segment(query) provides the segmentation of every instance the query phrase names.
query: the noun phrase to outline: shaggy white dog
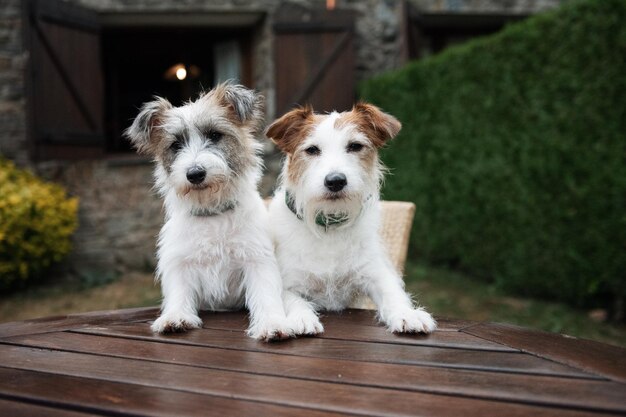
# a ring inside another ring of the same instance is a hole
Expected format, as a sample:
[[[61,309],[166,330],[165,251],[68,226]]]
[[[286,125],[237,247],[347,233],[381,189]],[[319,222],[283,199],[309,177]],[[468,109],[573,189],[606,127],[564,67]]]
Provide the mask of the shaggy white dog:
[[[139,152],[153,157],[156,163],[155,184],[164,201],[166,220],[159,236],[157,277],[161,282],[163,297],[161,316],[151,325],[154,332],[174,332],[201,327],[198,309],[219,310],[241,309],[245,304],[250,310],[249,336],[259,339],[268,340],[293,336],[293,330],[288,326],[281,296],[282,286],[267,225],[267,212],[256,189],[262,165],[258,155],[260,145],[254,136],[262,120],[262,97],[241,86],[222,84],[197,99],[180,107],[173,107],[166,99],[158,98],[145,104],[126,134]]]
[[[280,185],[270,206],[271,227],[284,286],[285,310],[297,334],[316,334],[324,331],[316,312],[320,310],[340,310],[346,308],[357,294],[366,294],[377,304],[379,318],[394,332],[432,332],[436,327],[436,322],[423,308],[415,308],[409,295],[404,291],[402,277],[393,269],[378,232],[380,220],[379,188],[383,175],[383,168],[378,157],[378,149],[399,132],[401,125],[399,121],[371,104],[359,103],[349,112],[318,115],[309,107],[295,109],[276,121],[265,132],[286,155]]]

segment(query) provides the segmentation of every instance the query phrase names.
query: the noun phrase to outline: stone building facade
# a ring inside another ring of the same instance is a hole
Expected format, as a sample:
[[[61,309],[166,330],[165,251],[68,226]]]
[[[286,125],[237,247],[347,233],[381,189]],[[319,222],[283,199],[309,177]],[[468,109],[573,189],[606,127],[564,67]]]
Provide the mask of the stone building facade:
[[[118,154],[80,160],[47,159],[39,160],[33,158],[28,145],[26,75],[30,57],[24,39],[23,5],[21,0],[0,0],[0,155],[12,159],[19,165],[33,170],[45,178],[63,184],[71,194],[80,197],[79,227],[74,239],[74,250],[67,262],[68,268],[77,274],[92,278],[131,269],[149,269],[153,267],[155,238],[162,222],[161,204],[151,190],[151,163],[132,154],[122,155]],[[524,16],[558,6],[559,0],[336,0],[337,10],[354,10],[354,77],[357,82],[398,67],[414,56],[408,49],[410,26],[415,23],[409,17],[417,13],[432,17],[437,21],[438,16]],[[278,111],[275,104],[276,84],[275,75],[273,18],[286,5],[306,10],[324,9],[325,0],[66,0],[108,17],[134,13],[165,13],[208,14],[253,12],[263,16],[254,28],[251,50],[251,84],[267,97],[267,120],[273,119]],[[275,180],[279,160],[270,144],[266,145],[268,173],[262,185],[263,193],[268,194]],[[432,53],[426,44],[424,55]]]

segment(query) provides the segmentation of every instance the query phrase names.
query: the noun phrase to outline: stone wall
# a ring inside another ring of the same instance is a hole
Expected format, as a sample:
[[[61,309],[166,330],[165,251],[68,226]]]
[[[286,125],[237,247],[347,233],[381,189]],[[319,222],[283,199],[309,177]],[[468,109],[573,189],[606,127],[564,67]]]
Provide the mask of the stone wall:
[[[14,160],[21,165],[26,165],[28,161],[25,136],[25,109],[24,72],[27,56],[23,49],[22,39],[21,6],[19,0],[0,0],[0,153]]]
[[[72,163],[43,163],[38,165],[38,171],[45,178],[63,184],[69,193],[79,197],[79,228],[74,237],[74,249],[67,262],[71,272],[75,273],[88,280],[101,281],[111,275],[128,270],[152,270],[155,264],[154,254],[157,234],[162,223],[163,215],[161,202],[152,190],[152,165],[144,161],[133,159],[106,160],[84,161]]]
[[[74,237],[74,251],[66,263],[69,270],[89,279],[130,269],[151,269],[154,265],[155,238],[162,221],[161,203],[151,190],[151,165],[146,161],[129,158],[105,159],[94,161],[71,162],[55,161],[35,164],[28,159],[26,138],[24,72],[28,59],[22,43],[21,4],[20,0],[0,0],[0,153],[37,172],[45,178],[64,184],[70,193],[80,198],[79,228]],[[282,0],[66,0],[102,12],[149,11],[264,11],[267,17],[256,30],[253,48],[255,86],[268,98],[268,121],[274,118],[274,72],[272,36],[272,16]],[[402,2],[398,0],[339,0],[337,6],[357,11],[356,34],[356,76],[358,81],[399,66],[402,62]],[[419,10],[431,12],[497,12],[530,13],[557,5],[559,0],[410,0],[411,5]],[[261,186],[266,194],[273,186],[281,160],[268,143],[266,163],[268,172]],[[324,0],[292,0],[291,2],[306,7],[323,7]]]

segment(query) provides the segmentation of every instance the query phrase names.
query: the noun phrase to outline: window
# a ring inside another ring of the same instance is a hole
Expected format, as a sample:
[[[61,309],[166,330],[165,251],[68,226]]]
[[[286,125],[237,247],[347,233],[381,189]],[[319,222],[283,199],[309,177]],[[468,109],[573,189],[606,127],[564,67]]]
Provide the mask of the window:
[[[226,29],[218,30],[194,28],[127,28],[105,29],[103,31],[103,51],[105,90],[105,130],[108,152],[124,152],[130,150],[129,142],[122,137],[122,133],[137,114],[137,110],[143,102],[151,100],[154,95],[165,97],[174,105],[179,105],[191,98],[195,98],[202,90],[211,89],[217,82],[234,79],[247,84],[249,80],[242,76],[242,52],[249,41],[249,34]]]
[[[130,145],[121,135],[136,115],[138,107],[154,95],[166,97],[175,105],[196,97],[202,89],[208,89],[220,81],[233,78],[251,87],[251,45],[254,29],[264,16],[259,13],[131,13],[127,12],[101,13],[60,0],[25,0],[25,44],[30,53],[27,83],[28,135],[32,158],[36,160],[95,158],[110,153],[130,152]]]

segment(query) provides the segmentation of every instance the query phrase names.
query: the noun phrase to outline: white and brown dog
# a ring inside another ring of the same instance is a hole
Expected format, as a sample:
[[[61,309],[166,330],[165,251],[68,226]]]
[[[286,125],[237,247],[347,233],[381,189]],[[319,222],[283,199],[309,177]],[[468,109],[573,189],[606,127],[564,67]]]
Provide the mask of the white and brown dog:
[[[201,327],[198,309],[221,310],[241,309],[245,304],[250,310],[249,336],[259,339],[268,340],[293,336],[293,330],[288,326],[281,295],[282,285],[267,224],[267,212],[256,188],[261,174],[260,145],[254,137],[262,120],[262,97],[242,86],[223,84],[181,107],[173,107],[167,100],[160,98],[144,104],[126,135],[139,152],[155,159],[155,185],[164,200],[166,220],[159,235],[157,277],[161,282],[163,297],[161,316],[151,325],[154,332],[174,332]]]
[[[266,133],[286,155],[280,185],[270,206],[270,218],[277,258],[283,279],[285,308],[297,334],[316,334],[324,331],[316,312],[320,310],[336,311],[346,308],[356,295],[366,294],[376,303],[379,317],[392,332],[432,332],[436,327],[436,322],[424,309],[415,307],[409,295],[405,292],[402,278],[393,268],[379,235],[380,213],[379,190],[384,170],[378,156],[378,149],[399,132],[401,125],[398,120],[370,104],[358,103],[350,112],[316,115],[310,107],[298,108],[286,114],[269,126]]]

